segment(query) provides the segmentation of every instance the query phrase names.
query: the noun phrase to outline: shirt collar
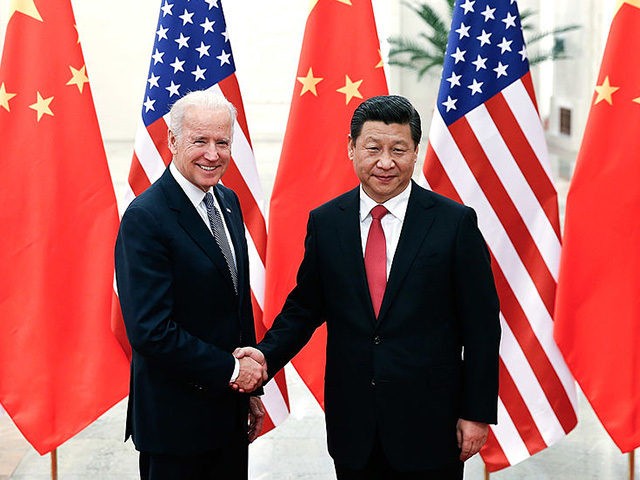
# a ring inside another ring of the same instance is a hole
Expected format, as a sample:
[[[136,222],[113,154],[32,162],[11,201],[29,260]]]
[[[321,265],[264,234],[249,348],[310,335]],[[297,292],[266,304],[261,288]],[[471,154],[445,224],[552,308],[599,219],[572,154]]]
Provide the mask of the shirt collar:
[[[412,187],[412,182],[409,182],[408,186],[399,194],[383,203],[382,203],[392,215],[401,221],[404,221],[404,219]],[[379,204],[369,197],[365,192],[361,184],[360,186],[360,222],[364,221],[370,214],[371,209]]]
[[[203,200],[206,193],[198,187],[185,178],[177,168],[173,162],[171,162],[169,168],[171,174],[187,196],[193,205],[197,208],[198,206]],[[213,194],[213,186],[208,191]],[[215,201],[215,194],[214,199]]]

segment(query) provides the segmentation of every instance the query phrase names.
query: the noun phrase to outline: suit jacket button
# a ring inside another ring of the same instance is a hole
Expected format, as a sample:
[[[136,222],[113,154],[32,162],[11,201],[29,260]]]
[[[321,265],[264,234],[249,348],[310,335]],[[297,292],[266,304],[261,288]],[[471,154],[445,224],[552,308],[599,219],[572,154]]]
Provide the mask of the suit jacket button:
[[[373,340],[375,345],[379,345],[382,341],[380,337],[381,336],[375,336]]]
[[[373,387],[377,386],[376,385],[375,379],[372,379],[371,382],[371,386]]]

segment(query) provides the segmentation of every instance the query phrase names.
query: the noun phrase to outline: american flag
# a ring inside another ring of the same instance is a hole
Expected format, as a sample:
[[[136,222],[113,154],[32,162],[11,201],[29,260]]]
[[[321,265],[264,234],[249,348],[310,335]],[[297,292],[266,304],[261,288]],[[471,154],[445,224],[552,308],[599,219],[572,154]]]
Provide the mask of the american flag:
[[[210,89],[221,92],[235,105],[238,112],[232,145],[232,160],[223,178],[223,183],[235,191],[239,198],[242,208],[249,251],[252,298],[257,336],[264,335],[265,329],[262,319],[264,303],[266,244],[266,226],[264,216],[264,198],[258,175],[240,92],[235,73],[235,66],[222,7],[221,0],[162,0],[140,120],[137,130],[133,157],[123,211],[133,198],[159,178],[172,158],[167,146],[167,132],[168,112],[174,102],[189,91]],[[288,414],[288,399],[283,371],[266,385],[263,399],[268,415],[263,432],[282,422]]]
[[[500,353],[500,385],[497,426],[492,426],[489,440],[481,453],[489,471],[494,471],[514,464],[547,447],[566,435],[577,424],[575,384],[553,339],[553,313],[561,245],[557,196],[553,183],[543,131],[538,113],[516,0],[456,0],[437,104],[431,128],[424,172],[427,183],[432,189],[473,207],[478,213],[480,227],[491,251],[493,271],[500,298],[502,334]]]

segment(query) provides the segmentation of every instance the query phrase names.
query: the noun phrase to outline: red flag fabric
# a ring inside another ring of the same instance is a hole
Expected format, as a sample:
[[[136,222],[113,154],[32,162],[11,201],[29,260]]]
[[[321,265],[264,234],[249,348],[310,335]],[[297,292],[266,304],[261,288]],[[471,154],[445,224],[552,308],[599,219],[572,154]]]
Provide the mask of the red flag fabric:
[[[629,53],[640,51],[640,1],[623,1],[612,22],[589,116],[568,195],[556,310],[555,338],[572,372],[601,422],[619,448],[626,453],[640,446],[640,357],[638,346],[640,334],[640,229],[637,218],[640,207],[640,70],[640,62],[629,60]]]
[[[267,273],[265,319],[269,327],[282,307],[287,295],[295,284],[295,276],[303,254],[307,218],[310,210],[358,184],[357,178],[347,155],[347,145],[351,115],[364,98],[388,93],[371,0],[314,1],[312,5],[306,25],[291,107],[280,160],[271,198],[267,258]],[[317,330],[312,339],[293,361],[294,366],[319,403],[324,406],[323,390],[325,358],[326,330],[324,326]]]
[[[0,223],[5,231],[0,238],[0,402],[28,441],[42,454],[54,449],[86,426],[127,394],[129,366],[126,356],[110,330],[114,271],[113,250],[118,224],[117,207],[70,1],[49,2],[36,0],[12,1],[0,71],[0,129],[3,137],[0,185]]]
[[[516,2],[468,1],[457,0],[455,6],[437,105],[432,122],[424,170],[425,178],[432,189],[474,208],[478,214],[479,225],[491,252],[493,272],[500,300],[502,335],[500,351],[500,382],[497,425],[492,425],[488,442],[480,452],[489,471],[495,471],[516,464],[564,437],[577,424],[575,384],[553,339],[553,312],[560,248],[560,238],[557,195],[553,184],[543,131],[536,104]]]
[[[158,179],[172,158],[167,146],[167,114],[172,104],[189,91],[210,89],[220,92],[235,105],[238,113],[232,145],[232,160],[221,182],[238,195],[244,217],[250,262],[250,277],[254,318],[257,338],[261,339],[266,331],[263,321],[266,249],[266,224],[263,213],[264,199],[250,138],[241,94],[235,73],[235,66],[221,1],[193,2],[186,0],[174,0],[171,4],[162,1],[140,121],[135,140],[135,148],[129,176],[129,186],[123,211],[131,200]],[[263,400],[267,414],[262,432],[264,434],[286,419],[289,411],[285,372],[281,372],[264,386]]]

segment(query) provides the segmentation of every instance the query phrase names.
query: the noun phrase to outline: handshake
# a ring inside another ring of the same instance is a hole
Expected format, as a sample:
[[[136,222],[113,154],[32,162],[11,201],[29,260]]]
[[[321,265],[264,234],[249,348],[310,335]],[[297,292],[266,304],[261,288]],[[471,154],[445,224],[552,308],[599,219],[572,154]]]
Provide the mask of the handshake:
[[[253,347],[239,347],[233,353],[234,357],[238,359],[240,367],[239,373],[235,381],[230,383],[232,389],[242,393],[250,393],[262,386],[264,382],[268,379],[267,370],[267,364],[264,354],[259,350]]]

